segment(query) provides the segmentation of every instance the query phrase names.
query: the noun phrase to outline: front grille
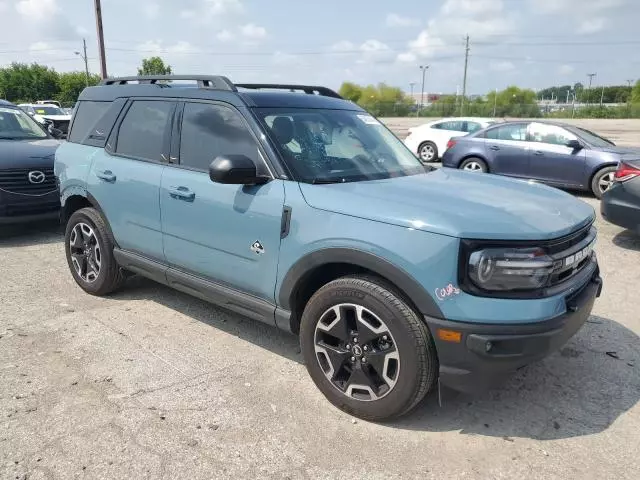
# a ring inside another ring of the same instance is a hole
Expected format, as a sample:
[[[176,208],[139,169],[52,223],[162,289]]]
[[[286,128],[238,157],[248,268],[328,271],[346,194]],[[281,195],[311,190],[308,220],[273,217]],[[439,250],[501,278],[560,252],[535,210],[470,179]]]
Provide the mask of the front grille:
[[[26,202],[22,203],[5,205],[5,215],[9,217],[34,215],[54,212],[60,209],[60,201],[50,201],[48,202]]]
[[[58,129],[62,131],[65,135],[66,134],[68,133],[69,125],[69,120],[54,120],[53,122],[53,126]]]
[[[0,170],[0,189],[13,193],[33,195],[42,195],[57,189],[53,168],[34,168],[32,169],[8,169]],[[29,173],[35,171],[41,172],[45,174],[45,180],[41,183],[32,183],[29,179]]]
[[[591,261],[597,234],[595,228],[588,226],[588,227],[570,236],[571,238],[559,244],[564,248],[559,251],[554,248],[550,251],[554,264],[554,270],[550,279],[550,286],[552,287],[568,280],[583,270]]]

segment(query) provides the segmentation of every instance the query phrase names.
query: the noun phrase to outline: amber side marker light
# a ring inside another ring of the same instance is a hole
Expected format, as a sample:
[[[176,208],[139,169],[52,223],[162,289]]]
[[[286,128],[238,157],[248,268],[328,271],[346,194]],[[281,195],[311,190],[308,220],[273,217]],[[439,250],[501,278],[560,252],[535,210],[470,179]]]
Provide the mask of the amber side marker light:
[[[438,329],[437,333],[440,340],[450,342],[456,343],[460,343],[462,339],[462,334],[461,332],[443,329]]]

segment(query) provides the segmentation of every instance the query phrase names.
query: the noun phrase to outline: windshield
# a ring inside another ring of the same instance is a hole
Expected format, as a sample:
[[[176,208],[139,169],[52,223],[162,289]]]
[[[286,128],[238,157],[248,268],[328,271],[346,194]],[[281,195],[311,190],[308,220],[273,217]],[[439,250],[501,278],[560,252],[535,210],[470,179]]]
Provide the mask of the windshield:
[[[381,179],[425,173],[425,168],[415,156],[384,126],[366,112],[338,110],[308,109],[259,108],[255,110],[285,161],[298,180],[307,183],[335,183]]]
[[[26,114],[21,109],[5,108],[0,107],[0,139],[42,139],[47,138],[46,133]]]
[[[607,147],[616,146],[613,142],[602,137],[588,130],[584,129],[580,127],[574,127],[577,129],[576,133],[588,143],[592,146],[597,147]]]
[[[51,116],[60,115],[65,115],[65,113],[59,108],[55,106],[51,106],[37,105],[38,106],[34,106],[35,112],[36,114],[41,115]]]

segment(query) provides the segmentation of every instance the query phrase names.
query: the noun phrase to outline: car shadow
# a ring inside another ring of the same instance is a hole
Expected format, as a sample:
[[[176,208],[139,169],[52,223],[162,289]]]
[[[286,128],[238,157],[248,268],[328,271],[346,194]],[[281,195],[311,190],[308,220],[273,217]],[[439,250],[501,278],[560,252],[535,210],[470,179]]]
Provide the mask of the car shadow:
[[[630,230],[624,230],[615,235],[612,240],[615,245],[628,250],[636,251],[640,251],[640,235]]]
[[[459,431],[463,434],[493,436],[511,442],[518,438],[549,440],[587,435],[604,431],[621,415],[633,407],[640,398],[640,340],[635,333],[615,321],[592,315],[581,330],[561,350],[542,361],[522,369],[497,389],[473,395],[462,394],[443,388],[440,394],[440,403],[437,388],[427,396],[414,412],[397,420],[383,423],[386,427],[424,431]],[[124,290],[112,296],[114,300],[148,299],[152,300],[201,322],[298,363],[303,364],[297,337],[278,330],[274,327],[226,311],[200,300],[138,276],[129,279]]]
[[[0,225],[0,248],[20,247],[55,243],[63,240],[64,231],[58,220],[47,222],[41,222],[22,225]]]

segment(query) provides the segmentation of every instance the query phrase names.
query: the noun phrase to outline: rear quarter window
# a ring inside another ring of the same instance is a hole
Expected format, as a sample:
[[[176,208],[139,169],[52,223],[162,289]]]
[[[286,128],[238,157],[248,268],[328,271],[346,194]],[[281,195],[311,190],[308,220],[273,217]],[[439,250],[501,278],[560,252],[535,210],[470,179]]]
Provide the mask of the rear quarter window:
[[[112,102],[82,101],[77,104],[68,138],[68,142],[79,143],[85,143],[85,141],[93,132],[94,127],[110,107]]]

